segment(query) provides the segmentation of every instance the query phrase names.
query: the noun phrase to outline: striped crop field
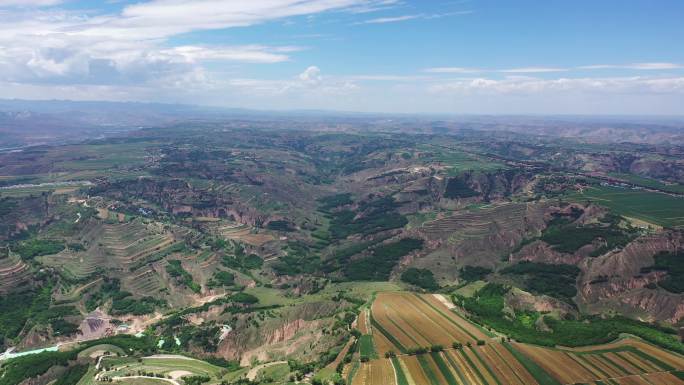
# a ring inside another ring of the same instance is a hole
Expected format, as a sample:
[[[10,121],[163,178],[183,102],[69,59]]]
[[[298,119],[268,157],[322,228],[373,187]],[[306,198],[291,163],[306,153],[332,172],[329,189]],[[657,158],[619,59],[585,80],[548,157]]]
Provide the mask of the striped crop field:
[[[523,353],[534,361],[557,380],[564,384],[579,383],[596,384],[615,382],[622,384],[634,384],[647,383],[651,378],[651,383],[673,385],[684,384],[682,380],[670,373],[684,369],[684,357],[664,350],[644,342],[632,339],[624,339],[613,343],[588,348],[576,349],[553,349],[534,346],[526,344],[512,344],[513,348]],[[665,382],[660,382],[659,378],[669,379]]]
[[[552,348],[520,343],[508,343],[487,335],[485,331],[448,307],[446,303],[434,296],[403,292],[383,292],[377,294],[368,317],[362,313],[365,343],[374,345],[362,348],[367,358],[374,349],[379,357],[360,364],[351,384],[356,385],[569,385],[575,384],[602,385],[684,385],[684,357],[639,340],[626,338],[608,344],[579,348]],[[394,352],[396,357],[386,358],[385,352]],[[463,345],[452,347],[454,341]]]
[[[384,384],[388,385],[395,384],[396,380],[394,371],[392,361],[388,359],[378,359],[363,363],[362,363],[352,381],[352,385],[367,385]]]
[[[437,299],[430,295],[423,296],[405,292],[389,292],[378,294],[372,306],[372,326],[376,329],[374,335],[377,344],[386,346],[382,339],[389,340],[394,346],[395,352],[406,352],[411,349],[436,345],[450,346],[455,342],[476,344],[478,340],[484,340],[489,339],[481,330],[449,309]],[[378,353],[382,355],[386,352],[381,349]]]

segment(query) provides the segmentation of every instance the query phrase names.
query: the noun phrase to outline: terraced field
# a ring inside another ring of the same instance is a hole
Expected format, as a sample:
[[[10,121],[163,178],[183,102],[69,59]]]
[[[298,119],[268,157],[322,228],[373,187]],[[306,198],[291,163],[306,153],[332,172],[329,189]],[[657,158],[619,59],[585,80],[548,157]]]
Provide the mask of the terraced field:
[[[139,293],[145,296],[151,296],[163,289],[165,286],[164,282],[157,272],[150,268],[144,267],[131,274],[127,275],[123,280],[123,286],[135,293]]]
[[[20,286],[30,278],[30,273],[29,266],[24,263],[19,256],[13,253],[9,253],[7,254],[0,254],[0,294],[8,292],[10,289],[14,289]]]
[[[528,208],[526,204],[509,203],[495,206],[481,208],[476,210],[460,211],[448,217],[425,223],[422,228],[422,232],[433,238],[440,238],[447,239],[453,243],[474,239],[482,239],[492,234],[497,233],[516,230],[522,226],[525,215]]]
[[[161,253],[172,248],[175,244],[175,240],[173,236],[155,224],[145,224],[137,220],[126,223],[118,224],[105,224],[101,242],[107,254],[113,258],[117,266],[123,266],[123,270],[126,271],[130,268],[144,264],[148,260],[156,253]]]
[[[211,234],[224,238],[244,242],[256,246],[261,246],[265,243],[275,239],[272,235],[262,230],[261,232],[255,233],[251,227],[246,225],[222,220],[216,220],[212,218],[209,220],[205,220],[201,221],[203,230]]]
[[[376,350],[381,356],[390,351],[397,353],[397,357],[373,359],[359,365],[353,376],[353,385],[463,385],[569,385],[573,384],[618,385],[678,385],[684,382],[674,374],[684,369],[684,357],[633,338],[626,338],[610,344],[575,349],[542,347],[527,344],[502,342],[499,338],[494,338],[450,309],[436,297],[405,292],[386,292],[378,294],[372,305],[369,326],[362,311],[358,327],[364,329],[364,335],[370,334]],[[455,341],[463,345],[451,347]]]
[[[90,276],[105,265],[107,261],[105,251],[100,248],[96,242],[91,242],[86,250],[76,251],[68,248],[57,254],[40,257],[41,262],[48,266],[58,268],[65,277],[78,281]],[[103,234],[104,230],[103,226],[99,223],[92,221],[82,232],[78,234],[77,238],[92,241],[97,239]]]

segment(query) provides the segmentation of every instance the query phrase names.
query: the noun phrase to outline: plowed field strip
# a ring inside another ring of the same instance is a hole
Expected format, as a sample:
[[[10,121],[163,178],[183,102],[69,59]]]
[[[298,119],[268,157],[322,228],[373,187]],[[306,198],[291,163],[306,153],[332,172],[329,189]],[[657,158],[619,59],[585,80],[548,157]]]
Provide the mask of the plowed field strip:
[[[463,355],[461,350],[453,350],[449,352],[458,365],[459,368],[469,380],[470,384],[485,385],[489,385],[473,366],[470,365]]]
[[[468,385],[472,385],[475,383],[470,381],[470,378],[466,374],[460,367],[458,363],[454,357],[448,352],[444,352],[444,356],[448,362],[453,373],[457,375],[462,384]]]
[[[602,354],[595,356],[610,367],[615,369],[622,376],[632,375],[633,374],[638,374],[635,372],[631,371],[624,367],[618,362],[613,359],[607,354]]]
[[[680,379],[674,375],[670,373],[654,373],[650,374],[646,374],[642,376],[654,385],[662,384],[675,385],[684,385],[684,380]]]
[[[439,313],[427,305],[416,297],[411,296],[409,302],[420,312],[424,319],[427,319],[438,328],[442,330],[444,333],[440,333],[436,328],[434,337],[437,342],[447,345],[456,341],[462,342],[467,341],[471,341],[476,342],[466,332],[452,321]],[[446,333],[449,337],[448,338],[443,334]]]
[[[470,348],[472,354],[476,360],[476,365],[478,361],[479,362],[481,369],[484,369],[495,382],[496,384],[501,385],[505,385],[507,384],[502,384],[501,379],[497,377],[494,371],[491,366],[484,360],[480,354],[481,349],[474,347]]]
[[[370,363],[360,363],[360,366],[353,377],[351,385],[364,385],[371,384],[367,381],[369,381]]]
[[[625,360],[620,356],[615,353],[608,353],[603,356],[608,359],[616,365],[618,365],[626,371],[631,374],[639,374],[645,372],[642,369],[633,365],[629,362]]]
[[[622,358],[630,362],[634,365],[642,368],[646,372],[653,372],[662,371],[662,369],[657,366],[653,363],[638,356],[631,352],[627,351],[623,351],[618,353]]]
[[[491,375],[489,371],[480,361],[477,356],[472,350],[465,348],[459,351],[467,361],[469,365],[471,365],[483,380],[490,385],[500,385],[496,379]]]
[[[607,372],[601,367],[597,365],[592,361],[588,360],[585,355],[577,355],[579,356],[574,356],[575,359],[582,362],[588,367],[590,367],[594,369],[597,374],[597,379],[604,378],[609,378],[610,374]]]
[[[373,331],[372,337],[377,350],[379,355],[382,356],[387,352],[392,350],[396,352],[396,350],[402,351],[401,347],[395,347],[395,345],[386,337],[384,333],[376,328]]]
[[[427,320],[438,328],[442,330],[450,336],[447,341],[444,335],[436,330],[432,337],[436,339],[435,343],[449,344],[455,341],[463,342],[466,341],[470,341],[475,342],[474,337],[468,334],[466,330],[462,328],[452,320],[447,317],[436,310],[419,297],[415,295],[408,295],[405,300],[413,306],[414,306],[415,312],[420,314],[423,319]]]
[[[403,333],[411,342],[405,346],[423,346],[421,347],[429,346],[430,344],[429,340],[423,336],[403,317],[397,312],[392,309],[388,309],[387,318],[395,327],[403,332]]]
[[[416,342],[405,332],[390,318],[385,304],[375,302],[373,308],[373,318],[379,325],[383,329],[388,333],[386,335],[390,340],[395,339],[403,350],[410,346],[415,346]]]
[[[393,335],[371,315],[371,321],[376,331],[375,335],[377,336],[381,335],[389,341],[397,348],[398,348],[400,352],[405,353],[407,348]]]
[[[492,344],[492,349],[501,359],[504,362],[511,368],[512,372],[516,374],[522,384],[528,385],[529,384],[534,385],[538,385],[537,381],[507,349],[500,344]]]
[[[486,339],[487,335],[475,325],[466,319],[462,317],[447,307],[433,296],[429,295],[430,296],[420,296],[419,298],[427,303],[447,319],[466,333],[475,340],[480,339]]]
[[[410,384],[408,379],[399,361],[396,357],[392,357],[391,362],[393,369],[395,373],[396,381],[397,385],[408,385]]]
[[[362,334],[372,334],[370,330],[370,328],[368,324],[368,310],[364,308],[358,316],[357,321],[357,328],[361,333]]]
[[[602,378],[607,375],[601,371],[597,368],[586,361],[582,359],[578,356],[574,354],[569,353],[565,352],[566,356],[574,361],[580,366],[584,369],[583,379],[588,380],[586,381],[592,380],[596,380]]]
[[[546,372],[562,383],[572,383],[594,378],[586,375],[585,369],[563,353],[536,347],[524,344],[515,344],[515,348],[519,350],[542,368]]]
[[[428,354],[422,354],[417,357],[426,375],[432,385],[441,385],[446,384],[446,381]]]
[[[369,385],[396,385],[396,379],[394,374],[394,370],[392,366],[390,361],[386,359],[378,359],[370,362],[370,373],[369,378],[370,380]]]
[[[411,375],[406,363],[398,358],[393,359],[396,365],[397,363],[401,369],[406,377],[407,380],[409,385],[418,385],[415,381],[415,380]]]
[[[618,379],[617,378],[617,382],[621,385],[651,385],[650,383],[638,376],[628,376],[630,377],[626,377]]]
[[[618,370],[607,363],[598,356],[596,355],[585,355],[585,359],[601,369],[606,373],[607,373],[609,378],[626,376],[626,374]]]
[[[490,346],[485,346],[480,349],[479,350],[481,358],[486,361],[487,365],[493,372],[496,378],[505,384],[516,385],[532,385],[523,383],[511,369]]]
[[[451,370],[449,366],[444,360],[441,353],[433,352],[431,355],[432,359],[438,368],[442,375],[448,385],[459,385],[459,384]]]
[[[453,342],[454,337],[448,338],[445,336],[442,328],[419,308],[413,307],[407,309],[407,301],[400,298],[385,298],[386,303],[391,309],[389,313],[393,319],[395,319],[402,329],[408,332],[415,339],[418,346],[429,346],[435,344],[441,344]],[[394,309],[406,309],[406,311],[397,311]]]
[[[551,375],[551,372],[543,367],[533,359],[533,355],[526,354],[519,350],[518,351],[520,344],[513,344],[504,342],[503,345],[537,381],[541,385],[561,385],[557,378]]]
[[[654,358],[670,366],[670,368],[677,369],[684,369],[684,357],[679,356],[648,344],[640,341],[634,341],[630,340],[632,346],[636,345],[637,349],[642,352],[648,357]],[[664,367],[660,363],[658,366]],[[668,367],[663,369],[669,369]]]
[[[423,371],[417,357],[413,356],[404,356],[400,358],[405,364],[409,373],[413,380],[416,385],[427,385],[431,383]]]

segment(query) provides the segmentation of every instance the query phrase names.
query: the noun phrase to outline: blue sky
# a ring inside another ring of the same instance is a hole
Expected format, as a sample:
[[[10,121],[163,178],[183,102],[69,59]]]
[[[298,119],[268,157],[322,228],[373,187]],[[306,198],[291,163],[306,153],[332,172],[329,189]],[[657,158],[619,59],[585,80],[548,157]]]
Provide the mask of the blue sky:
[[[682,115],[684,110],[684,1],[602,0],[598,1],[390,0],[164,0],[132,1],[0,0],[0,98],[11,98],[178,102],[263,109],[322,109],[355,111],[429,113],[646,114]]]

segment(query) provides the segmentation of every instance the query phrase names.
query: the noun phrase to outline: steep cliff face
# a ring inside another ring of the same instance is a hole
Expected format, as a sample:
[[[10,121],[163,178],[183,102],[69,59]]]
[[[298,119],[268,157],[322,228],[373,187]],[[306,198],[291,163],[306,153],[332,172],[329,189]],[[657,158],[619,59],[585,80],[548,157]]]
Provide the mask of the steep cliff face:
[[[527,261],[554,264],[577,264],[581,262],[584,257],[580,255],[566,254],[557,252],[550,246],[544,242],[540,241],[536,241],[522,247],[518,252],[511,254],[510,261],[513,262]]]
[[[638,314],[651,319],[676,323],[684,318],[684,295],[670,293],[654,285],[665,276],[664,272],[655,271],[643,274],[641,269],[653,265],[655,255],[661,252],[673,252],[684,247],[684,232],[667,231],[659,234],[643,236],[628,244],[624,249],[595,258],[585,259],[580,265],[583,271],[578,283],[579,289],[578,301],[591,309],[612,309]]]
[[[46,223],[50,220],[50,202],[48,196],[32,196],[23,198],[0,198],[0,240],[5,240],[14,235],[29,228],[34,225],[42,225]]]
[[[267,318],[256,327],[251,319],[240,319],[235,328],[218,346],[217,354],[227,359],[238,360],[244,365],[249,365],[252,360],[256,359],[262,361],[278,359],[295,358],[300,359],[311,358],[329,349],[331,345],[337,342],[337,337],[323,333],[323,329],[331,326],[334,321],[330,318],[340,304],[326,300],[326,302],[308,303],[286,309],[276,318]]]
[[[146,200],[155,203],[164,210],[174,215],[217,218],[226,218],[244,224],[252,226],[260,226],[272,218],[253,207],[231,196],[226,196],[215,191],[198,188],[181,179],[161,180],[149,178],[139,178],[132,181],[125,181],[113,183],[103,183],[95,187],[91,193],[95,194],[100,193],[117,200],[126,201],[133,197]]]
[[[505,170],[501,171],[480,173],[482,172],[468,172],[463,175],[464,181],[473,189],[481,194],[484,200],[498,199],[506,197],[521,190],[533,178],[533,174],[519,170]]]

